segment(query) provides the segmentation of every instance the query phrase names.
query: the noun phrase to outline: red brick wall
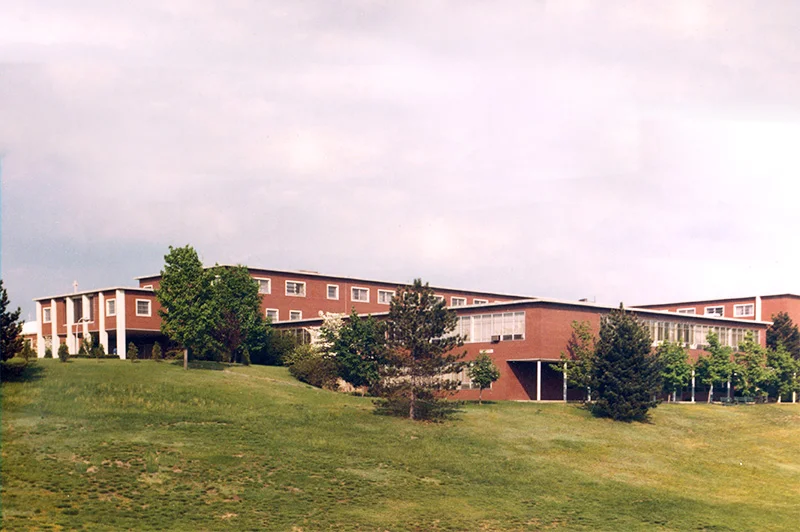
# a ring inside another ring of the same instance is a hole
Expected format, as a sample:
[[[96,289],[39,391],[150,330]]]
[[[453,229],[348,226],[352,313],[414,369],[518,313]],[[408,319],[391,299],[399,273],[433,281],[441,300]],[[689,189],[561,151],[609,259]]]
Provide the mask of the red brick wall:
[[[131,291],[125,291],[125,298],[126,320],[126,329],[135,329],[160,331],[160,318],[157,311],[161,308],[154,294],[150,293],[139,293]],[[151,301],[151,312],[150,316],[136,316],[136,299],[142,299]],[[121,309],[118,308],[118,314]]]
[[[766,321],[771,321],[772,316],[780,312],[787,312],[794,323],[800,325],[800,298],[794,297],[781,296],[779,297],[768,297],[762,298],[762,319]]]
[[[676,304],[658,305],[649,305],[645,307],[638,307],[656,310],[665,310],[675,312],[679,309],[690,308],[696,308],[696,315],[705,315],[705,307],[718,306],[724,306],[724,317],[742,319],[756,320],[758,316],[742,317],[738,317],[734,315],[734,305],[750,303],[754,305],[754,313],[755,311],[755,297],[750,298],[746,298],[731,300],[699,302],[693,302]]]

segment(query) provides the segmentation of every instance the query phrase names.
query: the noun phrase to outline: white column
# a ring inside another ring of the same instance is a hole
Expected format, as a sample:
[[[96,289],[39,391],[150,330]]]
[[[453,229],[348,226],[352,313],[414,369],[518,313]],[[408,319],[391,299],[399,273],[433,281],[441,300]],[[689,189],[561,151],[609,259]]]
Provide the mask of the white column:
[[[71,354],[77,354],[76,339],[73,333],[74,313],[74,308],[73,299],[69,297],[65,298],[66,304],[66,344]],[[54,351],[54,357],[57,355]]]
[[[126,338],[126,315],[125,294],[124,290],[116,290],[116,343],[117,353],[120,359],[126,359],[126,347],[127,343]]]
[[[695,403],[695,370],[693,367],[691,375],[691,403]]]
[[[43,358],[45,353],[44,337],[42,333],[43,325],[43,315],[42,306],[41,302],[37,301],[36,304],[36,318],[39,324],[37,332],[37,358]]]
[[[792,393],[792,402],[793,404],[796,403],[797,397],[797,393],[798,392],[794,391]],[[794,373],[794,378],[796,381],[797,377],[797,373]]]
[[[756,296],[755,301],[755,319],[761,321],[763,320],[762,315],[762,301],[761,296]]]
[[[52,339],[51,348],[53,357],[57,357],[57,351],[60,344],[60,338],[58,335],[58,320],[56,300],[51,298],[51,335]]]
[[[731,382],[730,377],[727,381],[727,398],[730,399],[731,397]]]
[[[105,298],[103,292],[98,292],[98,336],[99,342],[103,347],[104,351],[108,354],[108,334],[105,325]]]
[[[567,372],[567,362],[564,362],[563,367],[563,400],[566,404],[567,400],[568,377]]]
[[[537,395],[536,399],[537,401],[541,401],[541,384],[542,380],[541,375],[541,371],[542,367],[541,360],[537,360],[537,390],[536,395]]]
[[[88,319],[91,315],[90,301],[88,295],[82,295],[82,312],[83,318]],[[84,339],[89,335],[89,325],[87,320],[82,323],[82,333]]]

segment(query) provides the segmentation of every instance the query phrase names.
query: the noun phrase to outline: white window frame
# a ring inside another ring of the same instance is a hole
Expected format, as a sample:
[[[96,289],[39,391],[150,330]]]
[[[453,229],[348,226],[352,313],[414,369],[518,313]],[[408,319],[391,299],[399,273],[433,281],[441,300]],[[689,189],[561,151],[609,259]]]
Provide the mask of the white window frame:
[[[289,313],[289,321],[298,321],[303,319],[302,316],[302,311],[298,310],[290,310]],[[292,317],[295,313],[299,315],[296,319]]]
[[[473,304],[476,305],[484,305],[489,303],[489,300],[487,299],[474,298],[473,300]]]
[[[279,309],[271,308],[266,308],[265,311],[265,317],[269,318],[269,312],[274,310],[275,314],[275,319],[271,321],[273,322],[272,323],[279,321],[279,316],[280,314]]]
[[[271,294],[271,278],[258,277],[254,277],[254,279],[258,282],[259,288],[259,289],[258,293],[267,295]],[[265,281],[267,286],[267,290],[263,291],[261,290],[262,286],[262,282],[263,282]]]
[[[370,289],[365,287],[352,286],[351,289],[351,296],[350,298],[351,302],[355,302],[368,303],[370,302]],[[362,290],[366,292],[366,299],[354,299],[354,291],[359,290]]]
[[[152,317],[152,301],[148,299],[135,299],[135,315],[143,317]],[[141,302],[147,303],[148,310],[146,314],[139,312],[139,303]]]
[[[688,307],[686,308],[680,308],[676,309],[676,312],[681,314],[692,315],[696,315],[696,308],[694,307]]]
[[[306,297],[306,282],[302,281],[298,281],[286,280],[285,283],[285,295],[293,297]],[[290,284],[297,285],[302,285],[302,293],[290,293],[288,287]]]
[[[378,289],[377,298],[377,303],[386,305],[390,305],[392,298],[396,295],[395,291],[390,290]],[[389,294],[389,300],[384,302],[385,301],[381,301],[381,295],[384,294]]]
[[[707,316],[720,317],[724,317],[724,306],[722,305],[716,305],[714,306],[708,306],[704,308],[704,315]],[[722,309],[722,312],[720,314],[714,313],[710,313],[709,310],[712,309]]]
[[[751,317],[755,316],[755,305],[752,303],[748,303],[744,304],[738,304],[734,305],[734,318],[745,317]],[[749,313],[744,313],[738,314],[737,309],[747,308],[748,306],[750,309]]]
[[[113,317],[117,315],[116,302],[116,298],[110,298],[105,300],[106,305],[105,312],[107,317]],[[113,303],[113,311],[114,312],[110,311],[110,307]]]
[[[49,307],[43,307],[42,310],[42,322],[45,323],[52,323],[52,307],[48,306]]]
[[[153,289],[153,285],[151,284],[147,285],[145,285],[140,288],[144,289],[148,289],[152,290]]]
[[[438,301],[443,302],[445,301],[445,297],[441,295],[435,294],[434,293],[434,298]]]
[[[466,306],[467,304],[467,297],[451,296],[451,306]],[[455,301],[459,301],[458,305]]]
[[[326,295],[327,299],[332,300],[339,300],[340,298],[340,289],[338,284],[327,284],[326,289]],[[335,288],[335,297],[331,297],[331,296],[330,292],[331,288]]]

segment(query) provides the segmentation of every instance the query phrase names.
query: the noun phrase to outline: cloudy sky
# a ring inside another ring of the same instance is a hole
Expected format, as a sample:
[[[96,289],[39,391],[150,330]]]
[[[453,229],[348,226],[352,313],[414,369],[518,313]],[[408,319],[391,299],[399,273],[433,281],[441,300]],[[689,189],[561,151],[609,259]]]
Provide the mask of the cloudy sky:
[[[0,5],[0,159],[2,166],[2,276],[13,302],[31,315],[33,297],[69,292],[75,279],[83,289],[132,284],[132,277],[160,271],[168,245],[193,244],[207,263],[234,263],[406,281],[418,276],[435,284],[562,298],[596,297],[597,302],[629,304],[759,293],[800,292],[798,230],[800,221],[800,2],[743,0],[597,1],[588,0],[458,1],[212,1],[4,0]]]

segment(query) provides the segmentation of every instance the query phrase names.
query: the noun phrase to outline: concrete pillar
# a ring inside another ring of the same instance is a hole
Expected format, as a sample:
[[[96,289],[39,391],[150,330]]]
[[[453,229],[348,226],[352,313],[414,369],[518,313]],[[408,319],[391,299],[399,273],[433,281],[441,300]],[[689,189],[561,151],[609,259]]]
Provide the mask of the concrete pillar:
[[[99,342],[102,346],[105,352],[108,353],[108,335],[105,324],[106,313],[105,302],[105,298],[103,293],[99,291],[98,296],[98,336]]]
[[[41,302],[37,301],[36,304],[36,318],[39,324],[37,335],[37,358],[43,358],[45,354],[45,350],[44,339],[42,332],[43,328],[43,315],[42,306]],[[51,318],[52,320],[52,313]],[[51,327],[52,329],[52,322]]]
[[[762,321],[762,301],[761,296],[756,296],[755,301],[755,305],[754,312],[756,321],[757,320]]]
[[[52,332],[51,337],[52,338],[51,347],[53,357],[56,357],[58,348],[60,345],[60,338],[58,335],[58,320],[56,300],[51,298],[51,328]]]
[[[73,299],[69,297],[65,298],[66,304],[66,344],[69,350],[70,354],[77,354],[76,339],[74,333],[74,308]],[[54,357],[57,355],[54,351]]]
[[[693,367],[691,375],[691,403],[695,403],[695,370]]]
[[[119,358],[124,359],[126,358],[126,348],[127,344],[126,333],[126,315],[125,294],[125,290],[116,290],[116,347]]]
[[[796,403],[797,399],[797,393],[798,392],[794,391],[792,393],[792,402],[793,404]],[[794,373],[794,378],[796,382],[797,377],[797,373]]]
[[[566,404],[567,400],[568,381],[567,368],[567,362],[564,362],[563,367],[562,381],[563,391],[563,400]]]
[[[536,401],[541,401],[541,396],[542,370],[542,365],[540,359],[537,363],[537,384]]]
[[[82,295],[82,312],[84,320],[88,320],[91,315],[91,311],[90,300],[88,295]],[[83,321],[82,326],[82,333],[84,339],[89,335],[89,325],[88,321]]]
[[[727,381],[727,397],[730,401],[731,395],[731,382],[730,377]]]

